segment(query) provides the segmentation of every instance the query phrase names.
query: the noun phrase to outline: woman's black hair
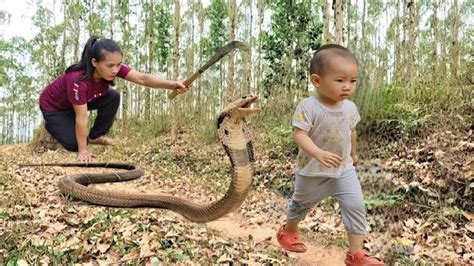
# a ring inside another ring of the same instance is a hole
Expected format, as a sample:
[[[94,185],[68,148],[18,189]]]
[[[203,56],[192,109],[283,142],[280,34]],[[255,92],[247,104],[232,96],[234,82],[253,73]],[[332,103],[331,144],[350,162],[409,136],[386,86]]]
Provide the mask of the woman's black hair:
[[[100,39],[95,36],[91,36],[88,40],[84,48],[79,62],[68,67],[65,72],[77,71],[79,70],[84,71],[79,78],[79,80],[87,80],[93,77],[95,69],[91,61],[94,57],[97,62],[102,62],[105,58],[104,51],[111,52],[118,52],[122,55],[122,51],[116,42],[110,39]],[[111,81],[112,86],[114,81]]]

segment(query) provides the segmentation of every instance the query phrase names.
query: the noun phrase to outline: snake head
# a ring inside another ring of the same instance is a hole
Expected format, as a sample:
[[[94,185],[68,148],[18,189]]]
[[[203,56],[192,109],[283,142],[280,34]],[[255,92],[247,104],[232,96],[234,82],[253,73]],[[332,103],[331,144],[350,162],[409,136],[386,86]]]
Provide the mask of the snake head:
[[[223,111],[223,113],[226,113],[231,116],[235,118],[241,118],[254,113],[260,112],[262,110],[259,108],[253,108],[252,105],[254,103],[258,100],[258,96],[250,95],[246,95],[234,101],[227,105]]]
[[[225,117],[232,119],[235,122],[244,118],[245,116],[256,113],[261,111],[261,108],[253,107],[252,108],[252,104],[258,100],[258,96],[250,95],[246,95],[228,104],[221,113],[218,119],[218,127]]]

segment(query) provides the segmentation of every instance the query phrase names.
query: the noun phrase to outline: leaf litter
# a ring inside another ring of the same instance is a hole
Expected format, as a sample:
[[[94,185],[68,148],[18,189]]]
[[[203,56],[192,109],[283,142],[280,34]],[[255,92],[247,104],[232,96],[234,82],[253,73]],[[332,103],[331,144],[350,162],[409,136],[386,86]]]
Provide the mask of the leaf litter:
[[[338,213],[338,204],[333,199],[326,200],[310,212],[301,226],[303,238],[309,246],[309,251],[303,255],[284,252],[279,248],[274,236],[279,225],[284,222],[287,199],[291,192],[291,181],[294,171],[293,154],[282,154],[274,150],[257,152],[256,172],[254,188],[242,208],[234,213],[208,224],[194,224],[169,211],[145,208],[133,209],[95,206],[60,195],[56,183],[64,175],[80,172],[103,172],[109,170],[53,167],[19,168],[18,163],[75,162],[74,154],[59,150],[37,154],[24,144],[1,146],[0,178],[2,189],[2,203],[0,211],[0,236],[5,240],[0,245],[0,261],[16,259],[18,263],[81,263],[85,265],[120,264],[156,265],[160,263],[201,264],[253,264],[342,265],[346,248],[344,226]],[[467,154],[472,153],[472,132],[467,137],[448,132],[431,136],[417,147],[410,147],[384,161],[377,159],[366,161],[359,168],[360,178],[368,196],[386,193],[399,193],[402,197],[392,197],[394,205],[368,207],[369,236],[365,247],[389,263],[409,261],[455,263],[467,263],[473,260],[473,219],[471,182],[472,160]],[[146,145],[119,144],[118,148],[98,148],[94,151],[102,156],[96,161],[135,161],[144,169],[146,174],[133,182],[95,185],[101,189],[142,191],[180,195],[199,202],[208,202],[216,199],[226,190],[230,177],[227,159],[220,146],[195,147],[186,140],[174,145],[169,145],[169,139],[157,139]],[[471,198],[452,196],[458,191]],[[439,145],[442,139],[449,142]],[[462,206],[459,210],[452,206]]]

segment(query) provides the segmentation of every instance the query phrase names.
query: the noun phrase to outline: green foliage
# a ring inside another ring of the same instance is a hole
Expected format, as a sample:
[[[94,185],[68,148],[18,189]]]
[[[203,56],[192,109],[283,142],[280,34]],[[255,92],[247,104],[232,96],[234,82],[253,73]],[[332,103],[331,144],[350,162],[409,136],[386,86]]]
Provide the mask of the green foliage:
[[[225,1],[221,0],[211,0],[209,7],[205,11],[206,16],[210,21],[210,32],[209,37],[205,37],[202,39],[203,53],[204,56],[209,58],[220,48],[225,45],[228,39],[225,20],[227,17],[227,5]]]
[[[78,258],[71,252],[64,252],[56,251],[52,246],[42,245],[37,246],[29,244],[24,247],[18,250],[14,250],[13,252],[9,253],[6,259],[6,265],[18,265],[18,261],[22,259],[33,265],[42,263],[39,259],[29,260],[29,257],[33,257],[37,258],[48,257],[50,265],[61,265],[73,263],[78,261]]]
[[[155,56],[157,62],[160,70],[164,70],[167,65],[167,61],[169,57],[171,49],[171,45],[172,37],[171,39],[172,18],[171,5],[170,1],[163,1],[164,3],[155,6],[154,26],[153,27],[154,32],[154,36],[156,36],[156,41],[154,42]]]
[[[434,123],[442,123],[446,121],[433,121],[438,118],[434,115],[444,114],[449,115],[455,113],[461,114],[466,117],[469,113],[469,107],[473,97],[473,92],[469,87],[440,85],[437,86],[421,85],[408,86],[388,85],[375,88],[370,88],[357,92],[355,100],[362,117],[362,121],[359,127],[360,131],[363,135],[372,136],[377,135],[381,140],[386,136],[385,140],[395,140],[412,136],[416,136],[426,131],[425,127]]]
[[[384,207],[398,205],[402,203],[404,201],[405,197],[402,195],[394,194],[396,195],[390,195],[372,196],[366,197],[364,200],[367,209],[370,210],[380,207]]]
[[[291,180],[280,178],[276,178],[275,182],[273,185],[273,190],[277,191],[280,195],[288,197],[289,196],[291,196],[292,192],[292,190],[293,180]]]
[[[0,219],[8,219],[9,216],[8,212],[4,211],[0,211]]]
[[[217,130],[216,123],[215,121],[207,121],[193,127],[192,132],[192,138],[196,140],[196,142],[201,143],[205,145],[213,144],[218,142],[218,134]]]
[[[105,227],[109,227],[111,225],[113,216],[114,217],[127,217],[131,216],[132,213],[128,211],[123,210],[107,209],[105,211],[88,222],[85,226],[89,228],[95,226],[96,224],[103,223]]]
[[[108,20],[108,4],[104,1],[100,1],[97,5],[96,1],[89,0],[84,2],[86,2],[85,11],[88,15],[88,21],[87,28],[91,36],[93,35],[105,38],[108,34],[107,31],[107,26],[110,22]]]
[[[293,132],[293,128],[288,122],[288,125],[277,125],[272,128],[268,128],[267,134],[265,134],[265,142],[269,147],[273,147],[279,149],[281,148],[287,150],[293,150],[298,147],[294,144]]]
[[[264,53],[264,57],[271,71],[265,77],[263,82],[265,90],[264,93],[265,97],[275,96],[283,94],[285,89],[289,91],[288,84],[291,84],[291,80],[295,80],[298,89],[303,91],[307,89],[303,81],[307,80],[309,61],[311,55],[310,51],[315,50],[320,46],[322,29],[322,24],[317,22],[311,8],[311,1],[303,1],[296,3],[285,1],[271,1],[268,3],[272,12],[271,31],[261,33],[262,35],[262,49]],[[293,60],[296,60],[296,65],[294,69],[290,66]]]

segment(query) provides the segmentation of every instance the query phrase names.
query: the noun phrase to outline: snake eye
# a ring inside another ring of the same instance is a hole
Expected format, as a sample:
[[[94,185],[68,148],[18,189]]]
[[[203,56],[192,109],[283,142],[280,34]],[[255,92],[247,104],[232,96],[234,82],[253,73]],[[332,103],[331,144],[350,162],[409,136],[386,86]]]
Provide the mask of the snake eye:
[[[226,128],[224,131],[225,135],[228,135],[228,130]]]
[[[242,99],[246,99],[248,97],[246,96],[242,96]]]

